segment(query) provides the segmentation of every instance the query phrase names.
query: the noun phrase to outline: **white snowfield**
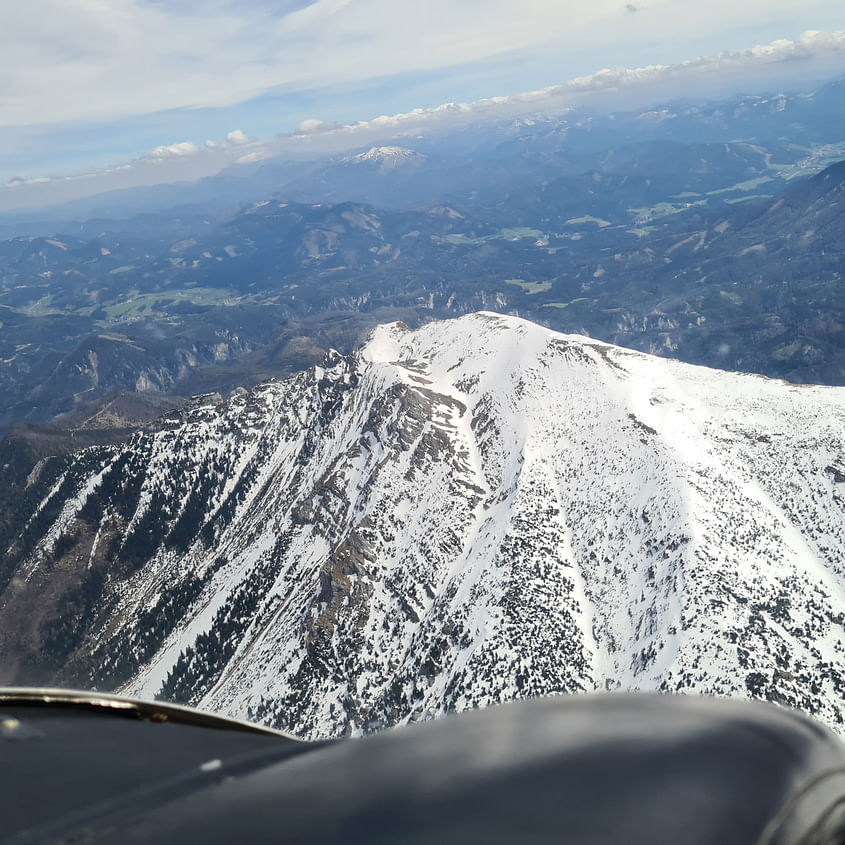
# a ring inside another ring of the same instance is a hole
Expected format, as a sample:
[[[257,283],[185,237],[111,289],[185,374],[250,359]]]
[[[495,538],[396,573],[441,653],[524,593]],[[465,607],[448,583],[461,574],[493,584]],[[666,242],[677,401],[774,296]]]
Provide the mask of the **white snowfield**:
[[[172,525],[202,485],[205,531],[178,553],[160,543],[141,570],[115,588],[118,609],[89,640],[98,655],[139,642],[139,619],[189,579],[203,586],[138,658],[139,668],[122,691],[140,696],[175,695],[212,710],[265,721],[305,738],[354,733],[520,697],[597,690],[645,690],[762,698],[802,709],[841,731],[845,707],[845,389],[783,383],[660,359],[576,336],[562,335],[520,319],[480,313],[411,331],[400,324],[379,327],[357,357],[331,357],[323,367],[233,398],[224,407],[199,409],[167,430],[137,437],[128,448],[148,467],[134,521],[154,501]]]

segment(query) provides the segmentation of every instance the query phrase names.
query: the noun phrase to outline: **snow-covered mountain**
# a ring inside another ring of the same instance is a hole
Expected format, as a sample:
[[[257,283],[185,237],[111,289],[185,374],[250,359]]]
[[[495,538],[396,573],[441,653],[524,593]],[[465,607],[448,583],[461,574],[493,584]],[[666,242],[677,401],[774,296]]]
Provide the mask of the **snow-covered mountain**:
[[[426,160],[426,156],[411,149],[399,146],[392,145],[390,146],[375,146],[366,151],[351,157],[347,161],[357,164],[365,164],[377,167],[382,173],[409,164],[419,165]]]
[[[355,732],[518,697],[599,689],[650,689],[764,698],[800,708],[835,726],[841,725],[845,682],[845,389],[795,385],[692,366],[554,332],[519,319],[481,313],[412,330],[400,324],[384,325],[355,357],[328,356],[323,366],[218,402],[202,401],[121,447],[102,447],[38,466],[27,483],[29,521],[7,552],[0,597],[0,680],[24,680],[39,654],[39,680],[162,696],[264,721],[308,738]]]

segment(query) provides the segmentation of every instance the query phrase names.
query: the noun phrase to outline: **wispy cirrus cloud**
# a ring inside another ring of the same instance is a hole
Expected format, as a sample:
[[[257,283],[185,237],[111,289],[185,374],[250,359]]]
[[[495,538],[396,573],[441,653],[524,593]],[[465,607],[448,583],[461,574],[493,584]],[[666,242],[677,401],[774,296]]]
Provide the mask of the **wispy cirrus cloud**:
[[[705,6],[698,0],[641,0],[633,16],[623,0],[523,0],[519,4],[506,0],[426,0],[217,0],[40,0],[36,3],[7,3],[0,29],[0,126],[48,125],[72,121],[97,121],[183,108],[221,107],[280,90],[303,91],[326,85],[345,84],[471,64],[519,51],[549,49],[549,77],[554,78],[554,56],[590,46],[611,50],[634,39],[657,39],[671,43],[765,20],[797,19],[796,5],[790,0],[712,0]],[[829,0],[805,0],[799,11],[807,19],[811,10],[830,6]]]
[[[460,4],[437,0],[422,4],[391,0],[317,0],[311,4],[213,2],[200,13],[200,4],[139,2],[130,0],[41,0],[37,3],[10,4],[0,29],[0,126],[44,124],[76,120],[102,120],[175,108],[215,106],[235,103],[283,86],[305,87],[380,76],[480,59],[503,50],[529,46],[565,29],[568,21],[605,15],[618,5],[616,0],[598,0],[564,14],[555,0],[524,0],[519,9],[507,0],[465,0]]]

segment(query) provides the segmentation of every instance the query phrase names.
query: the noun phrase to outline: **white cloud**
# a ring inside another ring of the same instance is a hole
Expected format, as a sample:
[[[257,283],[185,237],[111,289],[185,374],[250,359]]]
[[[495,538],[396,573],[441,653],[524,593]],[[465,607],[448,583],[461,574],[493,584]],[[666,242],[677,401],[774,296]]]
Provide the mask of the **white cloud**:
[[[101,178],[125,169],[127,165],[119,165],[114,167],[97,170],[89,170],[68,174],[35,177],[15,176],[1,185],[3,189],[14,191],[24,190],[29,187],[50,185],[60,183],[72,183]]]
[[[160,145],[148,153],[140,157],[140,161],[147,161],[158,162],[173,159],[183,158],[187,156],[192,156],[200,153],[200,148],[192,142],[187,141],[166,145]]]
[[[28,178],[24,176],[15,176],[5,183],[4,188],[15,188],[47,183],[51,181],[51,177],[40,177]]]
[[[8,189],[18,189],[30,186],[106,177],[112,174],[121,174],[121,178],[126,178],[131,171],[138,173],[140,168],[144,169],[144,182],[148,181],[152,166],[157,166],[167,178],[170,174],[163,166],[173,164],[183,168],[188,161],[193,161],[200,169],[197,175],[209,175],[201,170],[204,164],[209,173],[214,172],[240,158],[246,160],[249,155],[244,153],[244,149],[259,148],[254,154],[256,160],[268,154],[261,151],[262,145],[255,139],[250,138],[239,128],[228,133],[222,141],[206,140],[202,147],[189,140],[166,145],[160,145],[134,159],[108,167],[84,171],[72,174],[33,177],[17,176],[5,182],[2,187]]]
[[[306,119],[298,124],[294,131],[294,135],[304,135],[320,133],[340,128],[340,125],[336,123],[328,123],[318,119]]]
[[[234,146],[242,146],[250,143],[251,139],[239,128],[228,133],[225,138],[226,145]]]
[[[285,16],[277,3],[215,3],[203,14],[188,14],[200,4],[149,3],[138,0],[39,0],[33,3],[5,3],[0,30],[0,126],[24,126],[117,119],[171,109],[226,106],[278,89],[303,91],[316,86],[354,83],[469,64],[521,50],[548,49],[550,57],[597,44],[611,45],[641,38],[670,43],[775,19],[791,21],[829,5],[829,0],[805,0],[796,12],[794,0],[709,0],[651,0],[637,4],[638,15],[631,15],[620,0],[460,0],[354,0],[320,0]],[[550,58],[549,77],[556,75]]]
[[[298,33],[307,32],[317,26],[325,24],[326,20],[349,4],[352,0],[315,0],[317,1],[286,16],[282,21],[280,26],[285,32]]]

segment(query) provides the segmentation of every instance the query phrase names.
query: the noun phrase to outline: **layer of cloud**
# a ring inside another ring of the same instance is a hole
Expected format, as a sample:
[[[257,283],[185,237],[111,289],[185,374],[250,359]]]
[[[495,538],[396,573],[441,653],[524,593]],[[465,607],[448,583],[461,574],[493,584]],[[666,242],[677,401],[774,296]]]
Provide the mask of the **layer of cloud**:
[[[202,147],[191,141],[183,141],[159,146],[131,160],[122,162],[108,167],[89,169],[77,173],[34,177],[16,176],[5,181],[0,187],[9,191],[54,183],[65,184],[82,180],[95,179],[99,182],[117,174],[131,181],[133,173],[144,172],[143,183],[150,183],[148,175],[152,170],[169,177],[164,165],[174,165],[183,169],[188,161],[200,162],[198,175],[207,175],[204,171],[215,172],[228,164],[251,155],[245,150],[254,150],[255,159],[265,156],[266,144],[248,136],[240,129],[234,129],[220,141],[207,140]]]
[[[154,163],[197,155],[205,151],[221,151],[258,145],[258,139],[250,137],[240,129],[236,129],[227,133],[222,141],[206,140],[203,148],[191,141],[184,141],[171,144],[158,146],[151,151],[140,156],[136,161]]]
[[[320,0],[286,13],[284,3],[212,3],[200,16],[189,3],[162,4],[125,0],[41,0],[37,3],[12,4],[4,13],[0,37],[0,125],[50,124],[65,121],[111,119],[174,108],[217,106],[236,103],[282,86],[302,88],[447,66],[541,43],[580,21],[614,14],[619,0],[594,0],[579,10],[552,0],[524,0],[518,7],[509,0],[468,0],[431,0],[423,5],[404,0]]]
[[[255,2],[153,2],[146,0],[40,0],[36,3],[7,3],[0,29],[0,126],[54,125],[62,122],[113,120],[172,109],[229,106],[277,90],[303,91],[317,86],[345,84],[466,65],[518,51],[553,47],[562,55],[591,43],[609,45],[642,38],[670,43],[770,19],[796,20],[798,13],[792,0],[710,0],[706,6],[698,0],[644,0],[633,16],[621,0],[521,0],[426,0],[335,0]],[[823,7],[828,0],[805,0],[799,12],[806,18],[811,7]]]
[[[382,136],[392,133],[409,133],[441,125],[456,125],[480,119],[564,108],[581,104],[588,96],[622,93],[631,98],[638,88],[649,98],[659,96],[661,90],[694,92],[697,85],[717,78],[722,84],[729,76],[741,79],[777,64],[809,62],[840,56],[845,66],[845,30],[833,32],[808,31],[796,40],[780,40],[738,51],[726,51],[673,65],[653,65],[637,68],[606,68],[590,75],[576,78],[566,83],[513,95],[483,99],[470,103],[447,103],[434,108],[419,109],[340,126],[315,119],[307,120],[299,124],[293,135],[304,140],[312,136],[359,137]]]

